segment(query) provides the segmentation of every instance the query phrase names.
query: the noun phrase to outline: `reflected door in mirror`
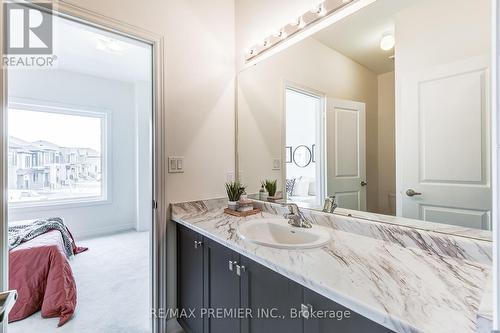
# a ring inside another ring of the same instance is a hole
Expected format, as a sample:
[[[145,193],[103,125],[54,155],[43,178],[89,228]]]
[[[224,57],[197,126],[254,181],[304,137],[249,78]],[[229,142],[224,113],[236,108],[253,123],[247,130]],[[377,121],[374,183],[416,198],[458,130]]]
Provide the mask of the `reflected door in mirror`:
[[[365,104],[357,102],[331,99],[327,99],[327,124],[326,128],[327,162],[327,192],[329,196],[335,196],[337,201],[338,207],[356,210],[366,211],[366,164],[365,153],[366,149],[365,144]]]
[[[491,193],[490,181],[489,116],[488,70],[489,62],[487,58],[479,57],[427,69],[406,77],[403,83],[401,121],[399,126],[400,138],[398,150],[398,163],[402,172],[398,185],[399,196],[398,201],[399,215],[406,217],[441,223],[452,223],[461,226],[482,229],[490,229]]]

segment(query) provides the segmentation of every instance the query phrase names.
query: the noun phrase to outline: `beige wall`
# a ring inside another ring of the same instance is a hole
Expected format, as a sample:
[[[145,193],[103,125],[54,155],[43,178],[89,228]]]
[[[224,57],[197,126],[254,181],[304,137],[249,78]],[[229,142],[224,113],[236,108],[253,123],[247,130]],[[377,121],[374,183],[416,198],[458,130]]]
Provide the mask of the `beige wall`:
[[[378,174],[377,149],[378,140],[377,115],[377,76],[366,68],[312,38],[308,38],[280,53],[240,73],[238,92],[238,147],[239,169],[242,173],[242,181],[249,186],[249,193],[258,191],[260,180],[266,178],[281,179],[281,171],[272,170],[272,159],[281,157],[284,140],[282,131],[284,110],[283,104],[284,84],[288,82],[322,93],[328,97],[366,103],[367,131],[366,135],[367,157],[367,203],[369,211],[376,211],[378,206],[377,193]],[[280,191],[284,187],[280,181]]]
[[[389,195],[395,193],[396,189],[395,180],[396,182],[395,165],[395,72],[389,72],[378,76],[378,212],[384,214],[394,214],[390,208],[395,209],[395,206],[391,206],[389,200]]]
[[[167,200],[171,202],[214,197],[225,195],[224,186],[227,171],[234,171],[234,105],[235,45],[234,0],[150,0],[142,1],[120,0],[67,0],[67,2],[132,25],[137,26],[163,36],[165,40],[164,74],[167,122],[167,155],[185,156],[184,174],[168,174],[167,179]],[[169,232],[168,252],[169,304],[175,304],[175,232]],[[169,230],[174,226],[169,223]]]

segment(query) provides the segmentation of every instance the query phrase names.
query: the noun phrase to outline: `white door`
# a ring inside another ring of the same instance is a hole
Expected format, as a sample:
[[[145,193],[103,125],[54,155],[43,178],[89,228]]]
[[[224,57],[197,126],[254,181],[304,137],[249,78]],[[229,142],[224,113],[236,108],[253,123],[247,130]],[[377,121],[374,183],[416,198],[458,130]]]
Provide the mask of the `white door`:
[[[490,229],[491,195],[490,170],[490,139],[489,84],[489,62],[487,57],[479,57],[422,71],[417,74],[402,78],[401,99],[400,108],[397,112],[397,166],[398,180],[397,185],[398,197],[397,201],[398,211],[396,215],[400,216],[475,228]]]
[[[365,131],[365,104],[357,102],[329,99],[327,101],[326,139],[327,163],[326,171],[327,181],[327,192],[328,196],[335,195],[339,207],[349,209],[366,211],[366,184]]]

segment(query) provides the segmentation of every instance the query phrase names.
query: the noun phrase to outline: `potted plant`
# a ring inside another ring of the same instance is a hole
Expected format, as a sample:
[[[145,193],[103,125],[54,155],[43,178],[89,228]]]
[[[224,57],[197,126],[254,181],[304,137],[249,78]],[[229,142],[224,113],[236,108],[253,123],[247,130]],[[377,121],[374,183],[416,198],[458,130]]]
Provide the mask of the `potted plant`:
[[[243,194],[245,190],[245,186],[241,185],[239,182],[235,181],[236,182],[230,182],[225,184],[228,198],[228,208],[232,210],[236,211],[238,207],[238,201],[240,198],[241,194]]]
[[[277,187],[277,180],[266,180],[262,182],[262,186],[265,188],[268,193],[268,194],[270,197],[274,197],[276,195]]]

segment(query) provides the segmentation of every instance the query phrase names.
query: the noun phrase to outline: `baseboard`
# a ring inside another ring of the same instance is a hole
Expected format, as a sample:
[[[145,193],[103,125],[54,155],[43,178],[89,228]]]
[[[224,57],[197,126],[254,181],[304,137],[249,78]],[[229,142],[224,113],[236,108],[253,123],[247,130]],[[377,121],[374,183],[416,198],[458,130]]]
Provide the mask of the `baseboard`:
[[[75,232],[75,238],[79,239],[83,239],[106,235],[131,230],[136,230],[136,222],[131,223],[109,226],[103,227],[90,229],[80,232]]]

